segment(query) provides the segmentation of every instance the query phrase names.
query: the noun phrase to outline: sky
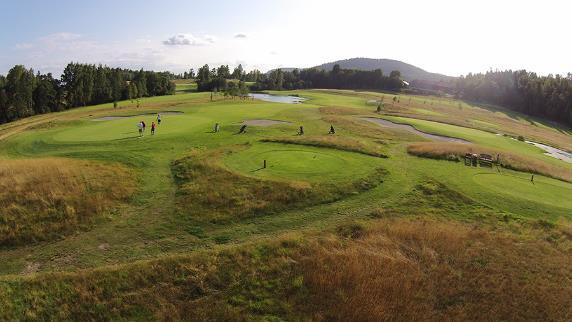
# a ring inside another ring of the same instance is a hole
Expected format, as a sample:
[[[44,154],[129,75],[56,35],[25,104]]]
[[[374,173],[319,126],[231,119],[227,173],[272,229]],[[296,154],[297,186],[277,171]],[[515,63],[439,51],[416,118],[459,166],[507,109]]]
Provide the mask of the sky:
[[[5,74],[16,64],[59,75],[67,63],[71,61],[137,69],[164,70],[180,72],[207,64],[211,66],[242,64],[246,70],[259,69],[263,71],[281,67],[310,67],[327,62],[355,57],[386,58],[401,60],[429,71],[455,76],[492,69],[526,69],[542,74],[566,74],[572,71],[572,6],[567,1],[457,0],[432,1],[304,0],[187,1],[177,0],[148,1],[115,0],[81,1],[59,0],[0,0],[0,74]]]

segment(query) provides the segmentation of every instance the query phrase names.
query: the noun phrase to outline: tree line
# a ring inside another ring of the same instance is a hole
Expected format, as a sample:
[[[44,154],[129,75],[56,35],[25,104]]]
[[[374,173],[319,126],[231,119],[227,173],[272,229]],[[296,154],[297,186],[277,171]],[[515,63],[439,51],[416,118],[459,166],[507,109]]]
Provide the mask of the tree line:
[[[276,69],[265,75],[261,75],[256,84],[254,89],[261,90],[283,90],[314,88],[337,89],[370,89],[399,91],[404,85],[399,71],[393,71],[388,75],[383,74],[382,70],[378,69],[370,71],[350,69],[342,69],[337,63],[330,71],[314,68],[300,70],[284,71],[280,69]]]
[[[456,93],[457,97],[469,100],[503,106],[515,111],[556,121],[572,126],[572,74],[570,73],[565,77],[558,75],[539,76],[535,73],[523,70],[515,71],[508,70],[506,71],[490,71],[486,73],[470,74],[457,80],[456,87]]]
[[[315,88],[346,89],[374,89],[399,91],[404,85],[399,71],[392,71],[387,77],[380,69],[369,71],[346,69],[341,69],[339,65],[335,65],[331,71],[322,70],[315,68],[299,70],[300,69],[286,70],[278,69],[265,73],[255,70],[246,73],[240,64],[231,72],[228,65],[221,65],[220,67],[211,69],[209,65],[205,65],[196,72],[197,87],[199,91],[226,91],[230,84],[229,80],[238,81],[238,88],[246,87],[243,82],[255,83],[249,87],[253,90],[285,90]]]
[[[16,65],[4,76],[0,75],[0,123],[5,123],[33,115],[65,110],[75,107],[112,102],[121,100],[173,94],[175,90],[175,85],[171,80],[175,78],[174,74],[167,72],[137,71],[90,64],[70,63],[65,68],[60,78],[56,78],[50,73],[46,74],[36,73],[31,69],[27,69],[22,65]]]

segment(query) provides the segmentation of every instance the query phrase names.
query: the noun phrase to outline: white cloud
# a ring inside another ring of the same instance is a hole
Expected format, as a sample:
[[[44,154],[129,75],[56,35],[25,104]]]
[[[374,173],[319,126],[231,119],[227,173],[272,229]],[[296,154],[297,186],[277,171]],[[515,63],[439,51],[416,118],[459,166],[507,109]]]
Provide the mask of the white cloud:
[[[15,48],[18,49],[29,49],[34,47],[35,46],[31,43],[19,43],[15,45]]]
[[[238,33],[234,35],[234,38],[240,39],[244,39],[247,38],[247,35],[243,33]]]
[[[71,45],[77,46],[80,45],[88,45],[90,42],[83,40],[81,35],[72,33],[65,32],[61,32],[47,35],[39,38],[32,42],[20,43],[16,44],[15,47],[17,49],[28,49],[37,48],[41,47],[50,49],[57,48],[69,47]]]
[[[82,36],[78,34],[66,32],[58,32],[60,33],[56,33],[50,34],[39,39],[46,42],[56,43],[59,42],[65,42],[77,40],[81,38],[82,38]]]
[[[162,42],[164,45],[171,46],[201,46],[211,44],[215,42],[215,37],[207,35],[200,36],[196,36],[189,34],[180,33],[174,36],[173,36]]]

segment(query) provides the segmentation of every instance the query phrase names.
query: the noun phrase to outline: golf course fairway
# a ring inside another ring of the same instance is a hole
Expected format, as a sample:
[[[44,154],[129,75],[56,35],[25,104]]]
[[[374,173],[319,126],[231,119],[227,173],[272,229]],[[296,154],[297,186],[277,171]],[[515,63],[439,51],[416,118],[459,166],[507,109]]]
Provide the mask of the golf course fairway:
[[[173,316],[175,320],[188,313],[217,320],[234,320],[238,315],[253,320],[313,320],[308,307],[322,307],[324,299],[348,307],[338,294],[350,294],[354,305],[367,302],[363,294],[382,300],[387,294],[410,301],[431,298],[436,317],[451,305],[490,307],[483,299],[501,300],[507,294],[529,294],[513,303],[521,309],[525,297],[541,303],[563,296],[562,281],[570,276],[560,268],[572,265],[569,223],[572,218],[572,164],[544,155],[542,150],[513,138],[521,133],[536,141],[567,149],[570,133],[538,120],[533,123],[456,100],[400,94],[335,90],[304,90],[284,92],[306,99],[299,105],[194,92],[195,84],[182,83],[176,95],[130,101],[86,107],[40,115],[0,126],[0,204],[5,211],[0,218],[0,320],[33,315],[40,318],[53,316],[55,308],[64,307],[62,318],[76,316],[78,297],[88,309],[84,319],[107,320]],[[465,149],[477,154],[493,151],[505,162],[488,167],[464,165]],[[370,122],[366,118],[378,118],[410,125],[422,132],[465,140],[452,142]],[[382,100],[394,102],[380,112],[369,102]],[[522,285],[531,285],[549,291],[530,294]],[[502,278],[508,279],[498,292],[488,287]],[[138,122],[146,122],[145,132],[138,134]],[[415,285],[415,295],[402,285]],[[547,279],[544,271],[558,272]],[[153,121],[156,125],[155,135],[150,132]]]
[[[474,175],[474,181],[481,186],[482,189],[488,189],[494,191],[499,194],[507,194],[517,198],[531,201],[542,204],[554,205],[572,210],[572,184],[540,176],[535,176],[534,181],[531,181],[531,176],[513,172],[509,174],[489,173],[481,173]]]

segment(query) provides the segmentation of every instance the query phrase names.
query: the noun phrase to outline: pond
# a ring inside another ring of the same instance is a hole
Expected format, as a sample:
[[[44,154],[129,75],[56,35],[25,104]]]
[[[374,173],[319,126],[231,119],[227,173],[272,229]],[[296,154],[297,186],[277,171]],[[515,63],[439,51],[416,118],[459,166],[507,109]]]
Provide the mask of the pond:
[[[262,93],[250,93],[249,96],[253,98],[258,99],[263,101],[280,103],[293,104],[297,104],[301,103],[307,99],[301,97],[295,96],[277,95],[273,95]]]
[[[533,145],[547,152],[544,153],[547,155],[558,159],[569,163],[572,163],[572,153],[567,152],[550,146],[535,142],[529,141],[525,142]]]
[[[361,119],[363,119],[377,124],[384,127],[400,129],[407,131],[428,139],[436,141],[440,141],[462,143],[467,143],[469,142],[463,139],[445,136],[427,133],[418,130],[414,127],[410,125],[406,124],[395,123],[384,119],[369,117],[365,117]]]

